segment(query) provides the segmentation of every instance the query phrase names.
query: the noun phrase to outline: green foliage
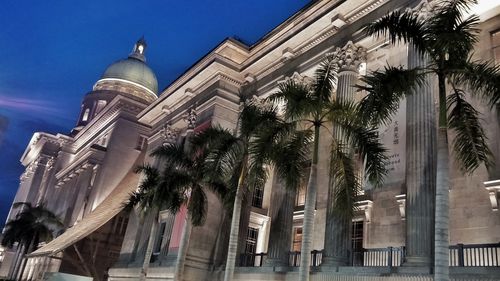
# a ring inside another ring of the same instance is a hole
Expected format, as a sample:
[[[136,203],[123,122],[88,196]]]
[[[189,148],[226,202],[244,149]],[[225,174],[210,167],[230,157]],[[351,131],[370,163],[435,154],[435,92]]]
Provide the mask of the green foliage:
[[[332,179],[331,183],[335,185],[334,190],[342,192],[334,203],[336,209],[340,213],[351,215],[354,209],[353,198],[359,189],[361,180],[356,177],[354,172],[358,158],[355,159],[354,154],[345,152],[346,147],[358,152],[366,164],[366,174],[369,180],[375,185],[381,185],[387,172],[385,166],[387,159],[384,148],[378,139],[376,129],[363,119],[362,108],[351,103],[334,99],[332,94],[335,83],[336,71],[333,57],[328,55],[315,72],[314,81],[311,85],[290,80],[280,85],[278,91],[269,97],[270,101],[284,104],[285,118],[314,127],[322,127],[329,130],[325,124],[334,124],[334,131],[341,131],[341,134],[331,133],[330,175]],[[311,134],[310,129],[307,134],[309,139]],[[379,101],[367,101],[371,104]]]
[[[42,205],[36,206],[32,206],[31,203],[26,203],[22,202],[13,204],[13,209],[21,208],[21,212],[12,220],[6,224],[1,243],[4,246],[12,247],[17,242],[27,246],[31,243],[35,248],[39,242],[51,240],[55,235],[63,229],[63,224],[59,218],[54,213],[47,209]]]
[[[158,169],[149,165],[145,165],[138,167],[137,172],[143,173],[144,177],[136,192],[132,193],[127,204],[128,207],[132,207],[137,206],[145,212],[156,209],[167,209],[173,213],[177,213],[183,205],[187,206],[193,225],[197,226],[203,224],[206,218],[207,207],[208,205],[206,194],[206,190],[210,190],[223,199],[228,193],[228,189],[220,177],[213,173],[208,173],[209,169],[206,165],[208,153],[204,150],[192,145],[192,149],[187,149],[182,145],[168,144],[155,150],[152,154],[160,160],[162,169]]]
[[[394,67],[387,67],[382,71],[374,71],[362,79],[363,85],[357,86],[361,90],[365,90],[368,94],[360,104],[362,111],[367,113],[367,122],[374,125],[386,124],[397,110],[400,100],[411,94],[420,94],[415,90],[422,85],[425,74],[435,73],[440,79],[439,100],[440,126],[447,126],[458,133],[453,145],[460,167],[469,174],[483,163],[487,166],[492,165],[492,154],[487,146],[485,133],[480,124],[477,111],[464,99],[465,91],[486,101],[491,107],[500,105],[500,68],[488,62],[473,61],[470,57],[478,40],[479,30],[479,17],[475,15],[463,16],[477,0],[444,0],[436,3],[430,14],[422,18],[416,11],[394,12],[366,26],[365,31],[368,35],[385,36],[393,43],[410,43],[429,63],[424,69],[405,69]],[[446,99],[446,83],[452,85],[451,95]]]
[[[447,98],[447,106],[449,114],[448,121],[448,127],[455,130],[457,134],[453,142],[454,151],[467,151],[470,153],[461,153],[457,155],[458,160],[462,163],[462,169],[471,174],[482,162],[489,168],[492,164],[491,160],[492,154],[488,147],[486,138],[478,116],[480,113],[470,104],[463,98],[465,94],[462,90],[457,89]]]

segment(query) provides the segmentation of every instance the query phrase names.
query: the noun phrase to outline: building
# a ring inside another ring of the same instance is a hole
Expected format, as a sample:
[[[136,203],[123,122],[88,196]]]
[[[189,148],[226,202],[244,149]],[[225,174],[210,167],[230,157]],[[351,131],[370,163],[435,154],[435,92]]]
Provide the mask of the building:
[[[157,98],[158,85],[154,72],[147,66],[144,54],[146,47],[146,42],[142,39],[137,42],[128,58],[111,64],[89,92],[83,98],[80,115],[75,128],[67,135],[61,134],[53,135],[41,132],[34,134],[21,159],[22,164],[27,168],[20,178],[20,185],[13,202],[29,202],[34,205],[43,204],[61,218],[67,228],[78,228],[79,223],[104,207],[106,220],[98,222],[92,231],[79,238],[77,244],[58,245],[46,254],[54,259],[30,259],[24,277],[37,278],[41,268],[81,275],[99,276],[99,280],[104,280],[107,269],[112,266],[119,254],[129,215],[120,212],[121,200],[114,204],[110,203],[123,181],[133,186],[138,180],[133,172],[137,163],[142,163],[148,127],[138,122],[137,115]],[[7,276],[21,263],[13,253],[6,253],[1,272]],[[7,220],[14,218],[20,210],[12,208]]]
[[[104,150],[95,148],[109,160],[100,162],[98,177],[108,168],[116,173],[101,177],[114,182],[104,185],[89,204],[97,209],[80,217],[76,207],[69,222],[83,218],[77,225],[33,254],[30,259],[34,274],[46,272],[48,257],[65,256],[75,242],[93,232],[102,224],[107,224],[120,210],[99,216],[99,205],[109,193],[113,202],[131,188],[129,180],[138,181],[128,173],[136,158],[145,157],[145,162],[156,163],[148,156],[151,151],[167,142],[179,141],[189,129],[200,130],[212,124],[235,129],[239,106],[239,93],[264,97],[274,92],[279,83],[287,79],[307,80],[328,52],[338,56],[339,75],[336,94],[349,95],[356,99],[362,97],[352,87],[363,74],[387,65],[413,65],[421,63],[409,46],[388,44],[384,39],[369,38],[359,31],[362,26],[393,10],[410,8],[425,13],[432,9],[433,2],[407,0],[343,0],[338,1],[314,1],[274,29],[252,46],[230,38],[223,41],[159,94],[157,99],[147,91],[128,92],[129,87],[141,85],[155,94],[156,89],[130,75],[120,67],[117,76],[104,77],[95,84],[94,91],[120,87],[126,87],[104,106],[103,112],[94,117],[90,99],[92,91],[84,101],[79,125],[72,136],[51,136],[77,147],[92,148],[105,134],[107,126],[118,126],[120,119],[107,119],[103,116],[121,101],[134,110],[123,112],[124,131],[119,141],[113,142],[114,128]],[[429,85],[420,89],[423,94],[404,101],[393,123],[381,130],[381,137],[390,150],[390,173],[383,188],[373,189],[368,185],[359,197],[357,214],[347,229],[336,223],[329,209],[328,153],[320,153],[319,184],[315,220],[312,280],[417,280],[432,280],[434,208],[433,164],[436,158],[429,141],[435,125],[431,116],[411,109],[415,106],[434,111],[434,83],[430,81]],[[302,236],[302,215],[305,193],[303,189],[295,194],[285,189],[271,171],[268,183],[262,188],[255,189],[241,215],[239,247],[240,258],[234,280],[294,280]],[[451,166],[450,210],[451,277],[455,280],[499,279],[500,219],[498,211],[498,194],[500,187],[500,165],[487,171],[483,166],[470,176],[463,175],[453,162]],[[146,280],[170,280],[173,274],[186,211],[177,214],[161,211],[143,218],[133,212],[121,219],[128,222],[117,261],[108,271],[109,280],[140,280],[146,268]],[[209,211],[205,225],[194,228],[189,245],[185,270],[185,280],[221,280],[226,256],[230,218],[214,195],[209,195]],[[500,62],[500,11],[497,7],[481,14],[481,36],[474,57]],[[500,128],[496,111],[474,100],[474,104],[483,114],[484,124],[494,156],[500,158]],[[54,184],[41,179],[24,189],[21,183],[19,200],[26,200],[29,190],[48,192],[66,179],[60,171],[69,171],[79,166],[68,160],[57,166]],[[115,147],[121,147],[120,158],[131,155],[126,165],[117,166],[110,154]],[[328,135],[324,134],[320,140],[321,151],[329,151]],[[30,172],[28,156],[36,144],[31,143],[22,159]],[[153,254],[146,258],[146,248],[151,236],[154,242]],[[158,224],[158,233],[151,233],[152,224]],[[125,61],[135,60],[139,44],[130,58]],[[65,181],[67,185],[76,181],[73,177]],[[95,118],[83,121],[85,116]],[[64,259],[59,270],[63,271]]]

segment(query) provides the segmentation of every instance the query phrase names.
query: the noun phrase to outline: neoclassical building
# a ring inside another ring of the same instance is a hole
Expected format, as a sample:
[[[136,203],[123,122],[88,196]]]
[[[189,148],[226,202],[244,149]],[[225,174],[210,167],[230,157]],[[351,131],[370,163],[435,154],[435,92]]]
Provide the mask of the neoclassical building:
[[[26,274],[38,278],[54,271],[97,277],[89,268],[78,271],[65,257],[82,262],[87,255],[99,262],[98,256],[78,251],[89,249],[100,232],[107,233],[109,246],[98,246],[108,250],[108,260],[114,264],[98,263],[109,280],[172,280],[186,212],[170,213],[166,210],[144,216],[135,211],[125,214],[120,203],[137,185],[137,176],[130,171],[137,162],[158,163],[148,154],[166,143],[181,142],[189,130],[199,131],[213,124],[235,130],[240,105],[239,94],[265,97],[276,91],[279,84],[289,78],[307,82],[327,53],[337,57],[338,77],[334,95],[358,100],[365,94],[352,88],[364,74],[387,65],[417,66],[424,63],[413,49],[405,45],[392,45],[383,38],[366,37],[360,30],[363,25],[397,9],[416,9],[424,16],[432,10],[433,2],[412,0],[342,0],[338,1],[314,1],[250,46],[231,38],[224,40],[158,95],[155,76],[144,63],[144,43],[139,41],[128,59],[112,64],[84,100],[79,123],[70,136],[36,133],[22,158],[26,170],[15,202],[44,200],[55,210],[65,210],[65,221],[70,229],[29,256]],[[417,91],[422,92],[403,101],[393,122],[380,130],[380,136],[389,150],[388,176],[383,187],[375,189],[367,184],[358,196],[356,215],[348,225],[338,223],[331,211],[328,169],[329,136],[320,136],[319,182],[315,214],[311,280],[432,280],[433,264],[435,166],[437,157],[434,148],[436,125],[436,82],[431,80]],[[238,259],[235,280],[296,280],[300,256],[305,189],[294,192],[286,190],[271,168],[268,182],[247,195],[241,217]],[[451,159],[449,220],[450,224],[450,273],[453,280],[500,280],[500,216],[498,210],[500,183],[500,165],[488,170],[482,167],[471,175],[464,175]],[[222,280],[227,252],[230,216],[214,194],[208,194],[209,212],[204,225],[193,229],[184,270],[185,280]],[[481,14],[481,32],[474,56],[500,64],[500,11],[497,7]],[[500,126],[497,112],[476,100],[471,101],[481,111],[490,146],[496,158],[500,159]],[[153,251],[146,253],[149,241],[153,241]]]
[[[35,133],[20,160],[26,168],[20,179],[20,185],[13,202],[29,202],[33,205],[43,204],[62,219],[65,227],[79,233],[67,231],[51,244],[42,247],[43,258],[29,259],[23,276],[34,279],[40,278],[43,271],[60,271],[79,275],[98,276],[98,280],[105,280],[105,274],[119,256],[122,240],[127,226],[128,214],[121,212],[122,202],[127,197],[120,193],[129,193],[134,190],[131,186],[137,185],[137,176],[133,171],[137,165],[143,162],[149,127],[138,122],[137,115],[157,98],[158,84],[154,72],[147,66],[144,54],[146,46],[146,42],[142,39],[137,42],[128,58],[111,64],[89,92],[83,98],[80,115],[76,125],[70,134],[61,134]],[[0,276],[10,276],[22,264],[15,252],[7,251],[4,255]],[[12,207],[7,220],[13,219],[21,210]],[[93,222],[89,228],[89,220]]]

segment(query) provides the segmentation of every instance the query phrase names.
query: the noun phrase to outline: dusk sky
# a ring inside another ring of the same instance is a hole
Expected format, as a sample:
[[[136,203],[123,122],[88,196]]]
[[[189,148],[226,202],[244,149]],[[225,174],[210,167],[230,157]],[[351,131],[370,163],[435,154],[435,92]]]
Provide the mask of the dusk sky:
[[[68,133],[75,124],[83,96],[89,91],[108,65],[119,59],[126,58],[137,39],[144,35],[148,45],[146,53],[147,61],[157,76],[160,90],[164,88],[195,62],[225,38],[235,36],[250,44],[255,42],[273,28],[307,4],[308,0],[220,0],[216,1],[202,0],[178,1],[165,0],[133,1],[129,0],[43,1],[3,0],[0,12],[0,225],[2,228],[19,183],[19,177],[24,169],[19,160],[33,133],[38,131]]]

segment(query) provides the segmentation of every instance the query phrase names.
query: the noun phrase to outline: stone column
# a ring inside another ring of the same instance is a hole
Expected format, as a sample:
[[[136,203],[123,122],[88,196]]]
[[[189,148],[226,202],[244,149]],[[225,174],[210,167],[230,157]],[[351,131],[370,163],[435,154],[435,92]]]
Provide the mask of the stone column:
[[[293,215],[295,203],[295,197],[296,191],[287,189],[281,179],[275,174],[271,197],[270,211],[271,223],[267,256],[265,262],[265,266],[288,266],[288,255],[290,251],[292,235],[293,219]]]
[[[166,219],[162,221],[166,223],[165,229],[163,235],[163,239],[161,242],[161,246],[160,257],[159,259],[161,263],[165,261],[168,254],[168,250],[169,246],[174,223],[175,219],[175,215],[170,212],[168,212]]]
[[[49,175],[51,171],[53,168],[55,162],[55,158],[51,156],[47,156],[45,160],[46,160],[45,167],[43,175],[41,184],[40,185],[39,193],[37,197],[36,206],[38,206],[43,203],[44,203],[47,190],[47,186]]]
[[[351,218],[342,217],[337,214],[333,207],[335,199],[335,186],[330,184],[329,189],[327,205],[325,233],[324,255],[322,265],[325,266],[336,266],[347,265],[349,262],[349,252],[351,247],[350,242]],[[358,70],[361,63],[365,60],[366,52],[363,48],[355,45],[350,41],[342,48],[338,48],[329,56],[334,56],[338,71],[338,76],[336,96],[338,101],[353,101],[356,90],[355,86],[358,80],[359,72]],[[335,132],[337,139],[341,139],[341,131],[336,129]]]
[[[432,83],[429,78],[426,84],[416,90],[415,94],[408,96],[407,100],[406,133],[406,186],[407,190],[406,197],[406,266],[430,266],[432,262],[434,215],[434,201],[436,173],[436,131],[434,103],[432,89]],[[419,55],[413,47],[408,48],[408,68],[426,65],[426,60]]]

